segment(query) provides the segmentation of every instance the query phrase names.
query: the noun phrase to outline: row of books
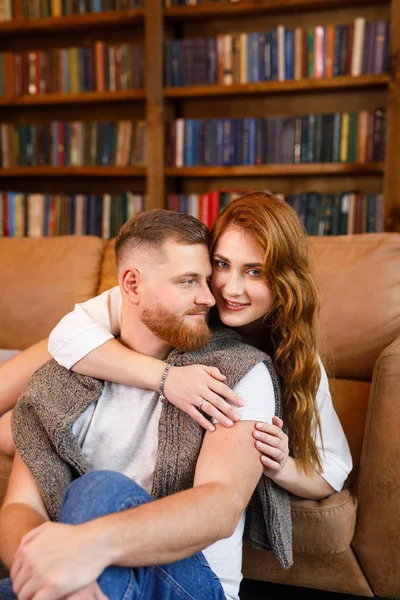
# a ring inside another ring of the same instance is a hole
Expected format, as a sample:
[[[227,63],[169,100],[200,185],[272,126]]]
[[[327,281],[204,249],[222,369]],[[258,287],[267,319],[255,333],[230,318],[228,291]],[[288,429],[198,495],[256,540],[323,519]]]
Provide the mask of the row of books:
[[[75,14],[97,13],[115,10],[121,10],[143,8],[144,4],[144,0],[22,0],[22,17],[25,19],[35,19],[64,16]],[[0,0],[0,22],[12,20],[15,16],[15,8],[13,0]]]
[[[14,70],[15,88],[10,91],[10,95],[30,95],[52,93],[75,93],[91,91],[122,91],[132,89],[142,89],[144,85],[144,53],[142,44],[126,44],[108,45],[101,41],[97,41],[93,46],[50,49],[43,51],[35,51],[17,52],[12,57],[12,65]],[[0,94],[6,95],[6,59],[3,54],[3,59],[0,58]]]
[[[13,4],[12,0],[0,0],[0,23],[4,21],[8,21],[12,19],[13,17]]]
[[[295,209],[309,235],[342,235],[383,231],[383,194],[368,194],[352,191],[333,194],[322,194],[318,192],[309,192],[293,195],[277,194]],[[197,194],[169,194],[167,200],[167,208],[192,215],[199,219],[210,228],[221,210],[234,198],[249,192],[244,190],[213,190],[207,193]]]
[[[220,166],[274,164],[324,163],[329,162],[354,163],[379,162],[384,161],[386,122],[386,113],[384,109],[378,109],[374,112],[364,111],[356,113],[314,114],[295,117],[289,117],[205,119],[177,119],[170,123],[166,161],[170,164],[178,167],[189,166]]]
[[[221,34],[213,38],[193,38],[165,40],[165,67],[164,78],[167,87],[214,84],[230,85],[236,83],[244,84],[265,81],[281,81],[306,78],[314,78],[318,79],[343,75],[379,74],[389,71],[389,42],[390,22],[386,21],[367,22],[365,18],[359,16],[353,23],[345,25],[318,26],[311,28],[287,28],[282,25],[275,27],[269,31],[253,33]]]
[[[322,194],[315,192],[304,194],[286,196],[286,200],[298,213],[309,235],[339,235],[365,233],[380,232],[384,230],[384,216],[383,211],[384,199],[382,194],[368,194],[356,192],[348,192],[340,194]]]
[[[146,125],[145,121],[91,122],[57,122],[16,125],[0,123],[0,167],[5,168],[16,166],[85,166],[141,166],[145,164],[146,148]]]
[[[164,5],[165,7],[174,6],[194,6],[202,4],[205,1],[209,2],[207,1],[218,3],[227,3],[225,2],[233,3],[237,3],[246,0],[164,0]]]
[[[146,199],[144,195],[128,192],[121,194],[108,194],[98,195],[76,194],[69,195],[61,194],[28,194],[17,192],[0,192],[0,236],[15,237],[25,236],[34,237],[75,234],[80,235],[95,235],[105,238],[115,237],[123,223],[136,214],[145,210]]]

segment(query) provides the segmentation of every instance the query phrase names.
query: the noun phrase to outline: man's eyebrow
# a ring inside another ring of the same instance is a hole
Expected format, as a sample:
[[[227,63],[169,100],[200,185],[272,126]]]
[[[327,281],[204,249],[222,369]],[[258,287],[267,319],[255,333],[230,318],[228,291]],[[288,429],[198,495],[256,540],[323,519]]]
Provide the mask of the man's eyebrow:
[[[196,272],[183,272],[185,273],[180,273],[174,276],[173,279],[175,280],[179,280],[187,278],[198,279],[200,278],[200,274]]]
[[[258,262],[259,263],[245,263],[243,266],[247,268],[263,267],[263,264]],[[230,261],[229,259],[219,254],[214,254],[214,257],[213,255],[214,260],[217,258],[225,262],[229,263]]]

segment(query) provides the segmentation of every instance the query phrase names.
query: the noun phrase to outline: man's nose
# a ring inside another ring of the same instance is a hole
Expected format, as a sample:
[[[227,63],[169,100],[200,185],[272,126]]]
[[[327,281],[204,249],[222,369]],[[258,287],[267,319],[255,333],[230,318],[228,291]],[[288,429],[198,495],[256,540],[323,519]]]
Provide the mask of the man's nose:
[[[199,289],[199,293],[197,294],[195,303],[199,305],[204,305],[210,307],[214,306],[216,302],[214,297],[211,292],[207,284],[206,286],[203,286]]]

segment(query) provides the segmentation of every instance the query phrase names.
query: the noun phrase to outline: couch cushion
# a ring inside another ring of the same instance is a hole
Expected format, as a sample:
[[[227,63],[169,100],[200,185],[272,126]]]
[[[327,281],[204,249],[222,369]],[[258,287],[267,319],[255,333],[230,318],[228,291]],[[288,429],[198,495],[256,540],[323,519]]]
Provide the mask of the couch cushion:
[[[342,425],[350,447],[353,461],[353,469],[346,482],[345,486],[352,489],[356,480],[359,467],[369,399],[370,389],[371,386],[369,382],[339,379],[329,379],[329,386],[331,391],[333,403]]]
[[[118,283],[116,270],[115,257],[115,238],[108,240],[105,248],[103,258],[100,283],[98,293],[100,294],[109,289],[113,287]]]
[[[97,294],[103,249],[105,242],[100,238],[92,236],[56,236],[45,238],[0,238],[0,279],[2,283],[2,290],[0,296],[0,312],[2,320],[0,331],[0,348],[23,349],[46,337],[61,318],[74,307],[75,302],[82,302]]]
[[[293,530],[293,550],[308,553],[338,553],[349,547],[354,535],[356,516],[356,500],[350,490],[346,489],[333,494],[328,498],[320,501],[308,500],[295,497],[291,498]]]
[[[343,378],[367,380],[371,379],[374,364],[379,355],[400,333],[400,233],[380,233],[330,237],[310,237],[310,256],[321,293],[321,307],[320,324],[323,344],[321,353],[324,359],[333,360],[335,376]]]

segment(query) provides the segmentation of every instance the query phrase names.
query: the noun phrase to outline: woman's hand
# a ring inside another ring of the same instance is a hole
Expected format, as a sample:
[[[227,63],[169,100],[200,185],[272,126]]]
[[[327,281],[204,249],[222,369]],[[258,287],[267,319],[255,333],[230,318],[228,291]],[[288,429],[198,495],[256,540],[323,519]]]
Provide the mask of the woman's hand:
[[[254,444],[261,454],[260,459],[264,467],[264,473],[272,478],[276,476],[284,467],[288,459],[289,451],[288,436],[282,431],[283,421],[275,415],[272,420],[272,424],[264,423],[256,423],[253,433],[253,437],[257,440]]]
[[[206,414],[218,421],[222,425],[230,427],[241,418],[229,402],[237,406],[243,406],[243,400],[224,383],[225,377],[218,368],[201,365],[193,365],[180,367],[172,367],[169,372],[164,385],[164,393],[169,402],[188,414],[202,427],[210,431],[214,431],[215,427],[202,413]]]

